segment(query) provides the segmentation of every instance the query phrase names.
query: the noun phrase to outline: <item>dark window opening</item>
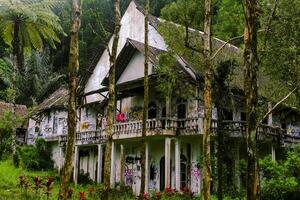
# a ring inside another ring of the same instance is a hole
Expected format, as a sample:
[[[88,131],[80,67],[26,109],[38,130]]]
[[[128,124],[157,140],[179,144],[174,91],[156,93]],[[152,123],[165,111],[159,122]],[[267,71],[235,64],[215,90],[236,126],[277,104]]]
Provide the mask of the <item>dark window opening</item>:
[[[186,105],[184,104],[179,104],[177,108],[177,115],[178,119],[182,119],[186,118]]]
[[[148,106],[148,119],[152,119],[156,118],[156,109],[157,111],[156,104],[153,102],[151,102]]]
[[[241,112],[241,121],[246,121],[246,113],[245,112]]]
[[[232,110],[224,109],[223,110],[223,119],[226,120],[233,120],[233,111]]]

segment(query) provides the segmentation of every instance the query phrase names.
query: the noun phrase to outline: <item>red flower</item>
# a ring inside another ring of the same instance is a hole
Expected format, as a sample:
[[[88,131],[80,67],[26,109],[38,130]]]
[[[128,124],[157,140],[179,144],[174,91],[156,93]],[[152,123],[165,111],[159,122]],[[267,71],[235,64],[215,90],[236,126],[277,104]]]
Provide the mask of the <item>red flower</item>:
[[[85,196],[85,192],[79,192],[79,200],[86,200]]]
[[[149,195],[146,191],[143,196],[143,199],[145,200],[149,200]]]
[[[161,198],[161,193],[160,192],[156,192],[155,196],[157,200],[160,200]]]

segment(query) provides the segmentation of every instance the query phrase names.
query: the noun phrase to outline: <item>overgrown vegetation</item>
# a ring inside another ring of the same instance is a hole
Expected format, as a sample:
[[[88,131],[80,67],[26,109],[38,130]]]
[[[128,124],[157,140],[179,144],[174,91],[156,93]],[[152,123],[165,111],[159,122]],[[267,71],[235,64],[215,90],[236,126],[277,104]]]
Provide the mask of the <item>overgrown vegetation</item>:
[[[51,156],[51,149],[44,139],[40,138],[39,137],[36,141],[35,146],[27,146],[19,147],[18,151],[20,160],[20,167],[30,170],[48,170],[53,168],[53,162]]]

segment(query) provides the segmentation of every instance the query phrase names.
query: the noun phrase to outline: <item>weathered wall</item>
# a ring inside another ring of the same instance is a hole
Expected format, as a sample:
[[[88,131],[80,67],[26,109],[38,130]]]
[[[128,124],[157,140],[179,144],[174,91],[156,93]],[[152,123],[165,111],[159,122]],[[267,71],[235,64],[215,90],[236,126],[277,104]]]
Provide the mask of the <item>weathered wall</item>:
[[[135,3],[132,1],[128,7],[126,11],[121,20],[121,24],[122,24],[120,32],[120,37],[118,47],[118,54],[125,44],[128,38],[141,42],[144,42],[144,16],[136,7]],[[109,67],[109,59],[108,52],[104,51],[92,75],[89,79],[87,83],[85,88],[85,92],[87,92],[99,89],[103,79],[106,75],[108,71]],[[149,45],[161,49],[166,50],[166,45],[163,39],[155,29],[151,26],[149,26]],[[91,95],[87,97],[87,102],[94,102],[103,98],[99,95],[95,94],[96,95]],[[113,39],[112,37],[108,45],[111,49]]]

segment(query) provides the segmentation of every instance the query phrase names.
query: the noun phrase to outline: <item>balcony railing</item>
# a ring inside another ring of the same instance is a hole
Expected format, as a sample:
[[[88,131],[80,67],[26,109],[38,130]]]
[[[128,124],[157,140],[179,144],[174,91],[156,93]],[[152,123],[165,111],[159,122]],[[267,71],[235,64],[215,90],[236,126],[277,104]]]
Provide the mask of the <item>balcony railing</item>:
[[[161,118],[159,119],[148,119],[146,122],[146,136],[161,135],[167,135],[171,136],[178,135],[196,135],[203,134],[203,118],[174,119],[172,118]],[[121,139],[141,137],[142,135],[142,120],[114,124],[113,139]],[[78,132],[76,135],[76,145],[94,144],[104,143],[107,138],[107,133],[106,129],[101,129],[93,131]],[[241,137],[245,136],[246,128],[246,123],[243,121],[229,121],[224,120],[223,123],[224,131],[231,137]],[[260,138],[263,138],[271,136],[281,137],[284,138],[286,134],[286,131],[280,128],[266,125],[261,125],[258,130]],[[217,133],[217,121],[212,119],[212,134],[215,136]],[[67,141],[67,135],[62,135],[59,139],[60,143],[63,144]]]

